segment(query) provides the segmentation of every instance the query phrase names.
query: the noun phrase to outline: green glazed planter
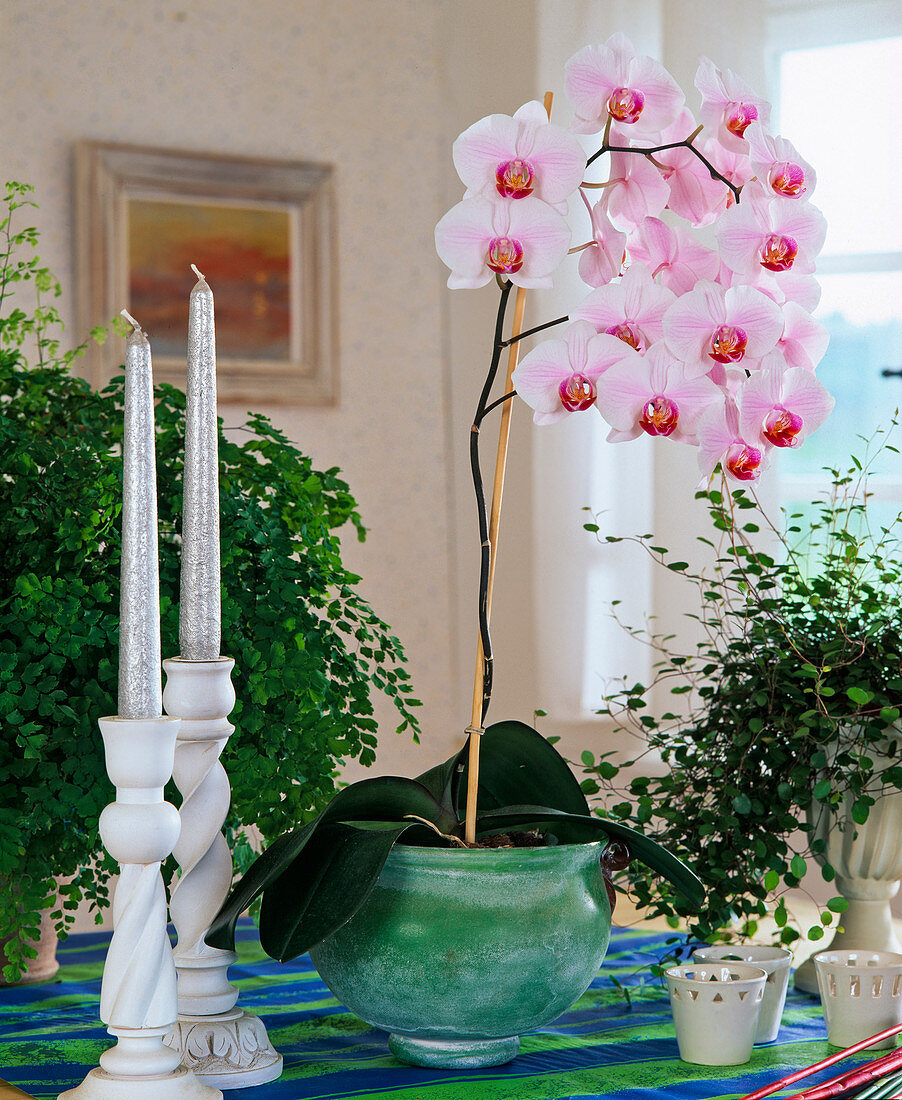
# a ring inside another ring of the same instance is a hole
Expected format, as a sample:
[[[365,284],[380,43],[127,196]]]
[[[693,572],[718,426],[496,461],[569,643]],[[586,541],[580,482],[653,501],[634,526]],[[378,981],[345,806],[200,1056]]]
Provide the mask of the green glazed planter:
[[[611,914],[600,863],[604,842],[537,848],[463,850],[395,846],[371,895],[349,922],[309,952],[319,974],[337,998],[364,1021],[390,1032],[389,1048],[400,1061],[415,1065],[460,1068],[499,1065],[515,1057],[520,1034],[552,1022],[585,992],[604,958],[610,935]]]

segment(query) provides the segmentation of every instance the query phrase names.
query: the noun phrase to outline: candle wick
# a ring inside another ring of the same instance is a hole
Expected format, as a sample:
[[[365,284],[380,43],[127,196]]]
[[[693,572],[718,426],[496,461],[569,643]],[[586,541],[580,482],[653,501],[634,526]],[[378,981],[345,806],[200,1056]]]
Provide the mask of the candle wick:
[[[206,281],[204,276],[192,262],[191,268],[200,281]]]
[[[135,332],[140,333],[142,332],[141,326],[135,319],[126,309],[122,309],[120,313],[134,328]]]

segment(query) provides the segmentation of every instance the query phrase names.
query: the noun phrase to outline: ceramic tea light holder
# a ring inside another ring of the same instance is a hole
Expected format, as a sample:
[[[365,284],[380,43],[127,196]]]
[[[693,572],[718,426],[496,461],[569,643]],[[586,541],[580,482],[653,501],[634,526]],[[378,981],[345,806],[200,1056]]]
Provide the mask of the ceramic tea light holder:
[[[828,1041],[831,1045],[846,1047],[894,1026],[902,1023],[902,955],[888,952],[857,950],[824,951],[813,956],[827,1029]],[[867,1049],[889,1049],[896,1045],[896,1036],[891,1037]]]
[[[704,947],[695,950],[692,957],[693,962],[713,963],[738,962],[752,965],[763,970],[767,975],[754,1043],[759,1044],[772,1042],[777,1038],[786,997],[793,954],[787,949],[773,946],[753,945],[725,945]]]
[[[694,962],[687,965],[674,966],[664,972],[670,996],[680,1058],[687,1063],[712,1066],[744,1064],[749,1061],[754,1041],[767,975],[762,968],[731,962]]]

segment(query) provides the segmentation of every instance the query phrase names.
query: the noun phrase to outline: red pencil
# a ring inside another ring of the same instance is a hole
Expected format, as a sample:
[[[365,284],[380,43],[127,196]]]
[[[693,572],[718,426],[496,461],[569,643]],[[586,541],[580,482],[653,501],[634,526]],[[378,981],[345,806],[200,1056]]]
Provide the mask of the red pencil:
[[[868,1084],[885,1076],[902,1066],[902,1050],[897,1050],[873,1061],[842,1074],[820,1085],[794,1095],[786,1100],[831,1100],[847,1090]]]
[[[887,1038],[902,1032],[902,1023],[861,1041],[811,1066],[795,1072],[767,1086],[761,1088],[745,1096],[740,1100],[760,1100],[819,1071],[830,1067],[843,1059]]]

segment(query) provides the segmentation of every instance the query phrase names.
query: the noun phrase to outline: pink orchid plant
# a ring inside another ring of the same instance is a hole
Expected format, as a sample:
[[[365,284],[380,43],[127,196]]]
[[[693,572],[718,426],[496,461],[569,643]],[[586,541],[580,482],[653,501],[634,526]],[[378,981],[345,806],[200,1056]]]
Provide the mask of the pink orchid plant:
[[[467,129],[454,144],[454,161],[467,193],[436,227],[437,251],[450,270],[449,287],[477,287],[497,277],[505,306],[505,286],[546,287],[566,254],[581,211],[587,223],[577,266],[588,291],[567,316],[523,335],[568,322],[569,329],[529,351],[512,375],[512,384],[544,425],[594,408],[609,423],[611,441],[631,440],[644,433],[698,447],[700,472],[707,479],[719,463],[728,478],[742,482],[757,480],[775,449],[796,449],[828,416],[834,401],[814,375],[826,347],[826,331],[811,315],[820,293],[812,273],[825,236],[825,219],[810,201],[817,177],[789,140],[769,133],[770,105],[737,76],[703,57],[694,82],[700,95],[697,124],[678,85],[657,61],[638,54],[624,34],[614,34],[605,44],[586,46],[567,62],[564,84],[575,108],[570,133],[551,122],[539,102],[527,103],[512,116],[491,115]],[[574,134],[602,134],[600,147],[589,156]]]
[[[478,766],[478,737],[491,696],[493,664],[487,623],[495,540],[487,514],[478,454],[479,428],[487,412],[518,394],[533,410],[536,424],[549,424],[595,410],[610,425],[609,441],[629,441],[644,435],[696,447],[703,481],[718,469],[739,484],[757,481],[773,451],[796,449],[828,416],[834,401],[814,374],[826,348],[826,331],[811,315],[820,293],[812,273],[825,237],[825,219],[811,203],[816,174],[789,141],[768,131],[770,106],[737,76],[702,57],[695,82],[700,97],[697,122],[676,82],[656,60],[638,54],[624,34],[614,34],[605,44],[586,46],[567,62],[564,84],[575,110],[569,132],[549,121],[550,103],[527,102],[512,116],[493,114],[470,126],[454,143],[453,162],[466,189],[462,200],[441,219],[435,233],[438,255],[451,270],[450,288],[481,287],[495,278],[500,290],[493,355],[470,435],[471,464],[478,507],[482,553],[479,608],[480,648],[471,735],[471,771]],[[524,288],[547,287],[567,254],[580,253],[577,270],[588,291],[565,316],[520,332]],[[520,340],[557,326],[567,326],[552,338],[544,339],[516,364]],[[501,397],[490,400],[502,354],[509,350],[508,383]],[[505,340],[505,316],[512,285],[518,287],[513,329]],[[589,155],[576,135],[601,134],[599,147]]]

